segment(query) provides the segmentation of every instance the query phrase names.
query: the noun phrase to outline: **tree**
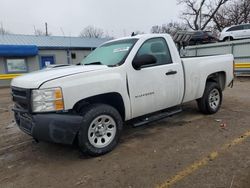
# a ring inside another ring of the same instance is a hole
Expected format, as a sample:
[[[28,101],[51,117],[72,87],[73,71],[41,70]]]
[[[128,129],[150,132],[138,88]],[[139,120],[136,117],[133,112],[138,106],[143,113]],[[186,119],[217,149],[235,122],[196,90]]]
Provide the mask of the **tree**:
[[[153,27],[152,25],[151,32],[152,33],[162,33],[162,27],[164,26],[155,25]]]
[[[46,31],[45,33],[44,31],[40,29],[37,29],[33,28],[35,29],[34,33],[36,36],[51,36],[52,34],[53,33],[48,33],[48,35],[46,35]]]
[[[170,34],[176,31],[185,30],[189,29],[188,28],[186,24],[184,24],[176,22],[169,22],[171,23],[164,24],[161,26],[158,25],[152,26],[151,31],[151,33],[166,33]]]
[[[86,27],[81,31],[80,36],[80,37],[91,38],[102,38],[104,37],[104,33],[103,29],[92,26],[88,26]]]
[[[7,30],[6,30],[2,27],[0,27],[0,35],[12,34],[11,33],[11,32]]]
[[[215,24],[214,26],[216,30],[222,31],[223,28],[233,25],[236,25],[250,22],[250,0],[235,0],[225,6],[216,13],[213,19],[213,20]]]
[[[181,17],[187,24],[191,29],[196,30],[205,30],[213,21],[213,19],[216,14],[224,4],[231,0],[177,0],[178,4],[184,5],[185,6],[185,10],[181,13]]]

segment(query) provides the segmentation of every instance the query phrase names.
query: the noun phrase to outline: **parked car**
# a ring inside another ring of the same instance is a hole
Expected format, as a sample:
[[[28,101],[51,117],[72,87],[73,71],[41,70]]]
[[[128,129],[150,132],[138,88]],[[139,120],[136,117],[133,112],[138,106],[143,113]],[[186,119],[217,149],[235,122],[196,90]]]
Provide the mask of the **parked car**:
[[[213,36],[212,32],[208,31],[197,31],[196,33],[195,31],[192,37],[189,42],[189,46],[190,45],[205,44],[215,42],[218,40],[217,38]]]
[[[228,41],[237,39],[241,39],[250,38],[250,24],[243,24],[241,25],[237,25],[225,28],[221,33],[220,36],[219,40],[222,41]]]
[[[112,150],[117,145],[125,121],[138,126],[167,117],[180,112],[182,104],[196,99],[200,110],[203,114],[214,114],[219,110],[222,102],[222,92],[233,80],[233,58],[232,54],[224,55],[181,59],[171,36],[167,34],[148,34],[119,39],[108,42],[99,47],[83,60],[81,65],[76,65],[47,69],[23,75],[12,80],[11,84],[13,99],[15,105],[13,109],[16,122],[19,128],[37,140],[66,144],[73,144],[76,140],[83,153],[95,156],[104,154]]]

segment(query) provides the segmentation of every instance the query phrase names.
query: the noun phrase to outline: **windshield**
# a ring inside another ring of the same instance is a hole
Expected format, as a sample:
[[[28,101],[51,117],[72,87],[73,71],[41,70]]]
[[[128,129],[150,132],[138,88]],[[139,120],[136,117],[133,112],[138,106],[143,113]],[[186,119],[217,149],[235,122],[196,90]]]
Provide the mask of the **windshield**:
[[[102,65],[113,66],[122,64],[125,60],[130,51],[138,39],[129,39],[125,40],[116,41],[108,43],[107,43],[101,46],[96,49],[85,58],[81,63],[81,64],[88,65]]]

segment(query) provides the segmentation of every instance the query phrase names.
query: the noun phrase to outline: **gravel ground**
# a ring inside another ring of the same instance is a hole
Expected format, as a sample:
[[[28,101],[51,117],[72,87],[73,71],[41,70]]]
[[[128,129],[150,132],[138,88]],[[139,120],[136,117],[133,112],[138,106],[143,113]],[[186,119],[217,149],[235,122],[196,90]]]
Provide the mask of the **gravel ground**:
[[[153,123],[147,126],[136,128],[129,126],[125,128],[119,145],[114,151],[102,157],[92,158],[82,157],[76,147],[67,146],[41,142],[36,144],[30,137],[19,130],[13,120],[12,107],[9,89],[0,89],[0,187],[6,188],[11,187],[25,188],[42,187],[109,187],[124,187],[133,188],[165,186],[180,188],[229,188],[233,187],[244,188],[250,188],[250,137],[243,135],[250,131],[250,78],[241,78],[236,80],[234,88],[225,90],[223,104],[221,109],[217,114],[209,116],[201,115],[197,110],[195,102],[185,104],[183,113],[164,120]],[[227,148],[224,148],[225,144],[229,144]],[[236,138],[242,139],[235,142]]]

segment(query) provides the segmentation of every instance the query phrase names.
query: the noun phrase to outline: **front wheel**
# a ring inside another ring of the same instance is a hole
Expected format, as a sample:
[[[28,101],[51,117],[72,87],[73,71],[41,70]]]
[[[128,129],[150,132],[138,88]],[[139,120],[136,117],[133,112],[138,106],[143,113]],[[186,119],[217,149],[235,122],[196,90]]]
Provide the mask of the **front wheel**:
[[[95,104],[90,106],[82,112],[83,116],[83,123],[80,131],[78,135],[78,141],[81,151],[85,154],[93,156],[97,156],[102,155],[109,152],[115,148],[118,143],[121,133],[123,125],[122,119],[119,113],[116,109],[111,106],[103,104]]]
[[[226,39],[225,37],[223,41],[225,42],[229,42],[233,40],[233,38],[231,37],[226,37]]]
[[[208,82],[206,85],[206,87],[203,95],[202,98],[198,99],[197,101],[198,107],[201,112],[205,114],[213,114],[217,112],[220,108],[222,101],[222,91],[220,87],[217,83],[213,82]]]

